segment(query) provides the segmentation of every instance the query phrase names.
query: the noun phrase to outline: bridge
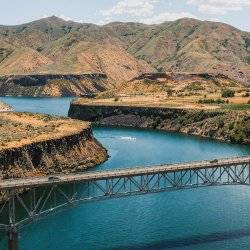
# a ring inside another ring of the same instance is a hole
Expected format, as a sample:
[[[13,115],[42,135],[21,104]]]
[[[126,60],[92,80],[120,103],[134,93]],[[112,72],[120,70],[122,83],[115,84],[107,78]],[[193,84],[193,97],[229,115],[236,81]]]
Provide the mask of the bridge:
[[[36,221],[45,216],[59,211],[69,206],[74,206],[82,202],[87,202],[136,195],[158,192],[171,191],[201,187],[221,185],[250,185],[250,156],[234,158],[186,163],[164,165],[149,167],[141,167],[129,169],[120,169],[104,171],[88,171],[81,173],[54,176],[50,178],[46,177],[38,177],[18,179],[8,179],[0,181],[0,195],[2,198],[0,209],[0,229],[7,232],[9,241],[9,249],[14,250],[18,249],[18,234],[22,227],[28,223]]]

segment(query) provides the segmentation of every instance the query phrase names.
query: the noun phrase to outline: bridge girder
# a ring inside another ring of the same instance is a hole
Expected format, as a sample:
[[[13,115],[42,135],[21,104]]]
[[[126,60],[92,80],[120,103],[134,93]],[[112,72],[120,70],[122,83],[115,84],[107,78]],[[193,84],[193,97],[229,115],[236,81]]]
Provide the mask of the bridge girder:
[[[174,191],[184,189],[212,186],[225,185],[250,185],[250,163],[236,164],[207,168],[187,169],[147,174],[127,176],[119,176],[102,179],[79,182],[61,185],[53,181],[48,185],[44,187],[31,187],[28,191],[14,188],[5,190],[3,195],[9,198],[0,206],[0,229],[4,230],[8,232],[18,230],[28,223],[39,219],[47,215],[58,211],[68,206],[74,206],[82,202],[86,202],[102,200],[106,199],[123,197],[131,195],[135,195],[159,192]]]

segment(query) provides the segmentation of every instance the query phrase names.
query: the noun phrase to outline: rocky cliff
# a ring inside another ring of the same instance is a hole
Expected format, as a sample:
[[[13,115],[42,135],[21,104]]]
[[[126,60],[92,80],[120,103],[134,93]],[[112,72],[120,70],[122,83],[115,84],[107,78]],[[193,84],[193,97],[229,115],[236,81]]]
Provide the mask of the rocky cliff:
[[[11,113],[13,114],[2,113],[0,116],[1,129],[0,162],[0,178],[15,178],[29,176],[38,176],[51,174],[77,172],[104,162],[107,158],[107,152],[97,140],[93,136],[91,128],[89,124],[84,122],[76,121],[69,119],[55,118],[43,115],[36,115],[20,113]],[[17,132],[13,133],[14,129]]]
[[[92,96],[98,93],[106,90],[111,87],[110,83],[107,80],[107,76],[104,74],[34,74],[30,75],[16,75],[0,76],[0,95],[9,95],[16,96],[20,95],[27,96]]]
[[[250,115],[246,112],[218,111],[191,110],[187,109],[150,107],[113,105],[82,104],[76,101],[71,104],[69,112],[70,117],[93,122],[98,125],[119,126],[156,129],[170,131],[180,132],[192,135],[196,135],[231,142],[250,144]]]

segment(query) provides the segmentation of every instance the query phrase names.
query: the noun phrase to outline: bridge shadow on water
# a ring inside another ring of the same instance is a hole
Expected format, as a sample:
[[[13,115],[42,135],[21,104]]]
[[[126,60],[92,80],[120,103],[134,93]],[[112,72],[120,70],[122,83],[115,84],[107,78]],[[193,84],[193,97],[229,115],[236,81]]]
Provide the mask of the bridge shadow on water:
[[[111,248],[107,248],[110,250],[126,249],[135,250],[142,250],[146,249],[150,250],[161,249],[171,249],[178,248],[195,246],[196,245],[223,241],[228,240],[239,239],[245,237],[250,236],[250,228],[246,229],[243,229],[230,231],[226,232],[216,233],[205,235],[193,236],[181,238],[171,239],[153,242],[148,244],[134,245],[123,245]]]

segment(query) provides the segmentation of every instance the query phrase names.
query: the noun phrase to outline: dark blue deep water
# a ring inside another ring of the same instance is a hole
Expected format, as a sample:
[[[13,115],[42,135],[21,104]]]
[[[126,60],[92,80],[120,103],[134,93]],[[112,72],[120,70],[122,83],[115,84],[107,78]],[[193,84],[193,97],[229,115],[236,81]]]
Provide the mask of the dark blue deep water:
[[[250,249],[250,187],[212,187],[165,193],[145,195],[85,204],[78,207],[69,209],[30,225],[24,228],[21,234],[21,250],[44,250],[51,249],[70,250],[93,249],[179,249],[183,250],[238,249]],[[250,150],[249,146],[235,145],[173,133],[168,133],[146,130],[106,128],[94,128],[94,134],[108,150],[111,157],[107,162],[96,168],[97,170],[116,168],[131,167],[176,162],[216,158],[232,156],[249,155]],[[19,111],[43,112],[61,115],[66,115],[70,99],[66,98],[57,99],[43,98],[36,99],[32,98],[13,98],[9,97],[0,99],[11,104]],[[6,249],[5,241],[1,235],[0,249]]]

